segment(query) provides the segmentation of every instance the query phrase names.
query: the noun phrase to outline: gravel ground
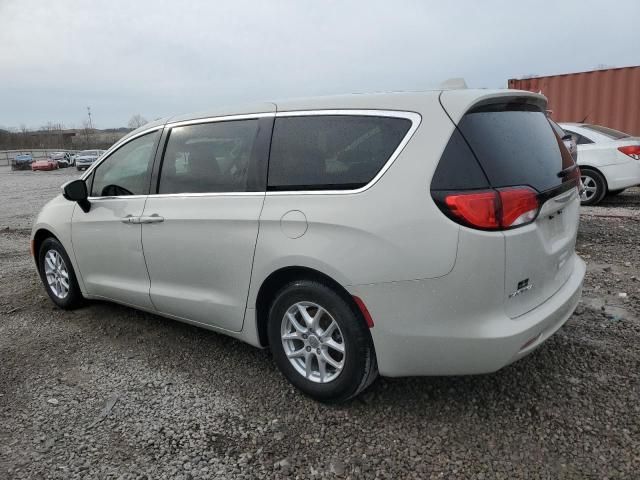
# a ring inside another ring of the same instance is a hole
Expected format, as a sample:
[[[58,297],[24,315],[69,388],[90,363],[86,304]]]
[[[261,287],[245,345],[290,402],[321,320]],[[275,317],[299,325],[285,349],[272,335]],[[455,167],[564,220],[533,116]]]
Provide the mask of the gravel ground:
[[[640,189],[634,189],[583,212],[577,250],[588,263],[583,301],[567,325],[532,355],[490,376],[381,379],[363,397],[343,406],[328,408],[297,394],[276,371],[269,354],[220,335],[116,305],[95,302],[73,313],[57,310],[45,295],[28,254],[29,227],[35,213],[75,171],[12,173],[0,169],[0,478],[435,478],[505,478],[549,479],[566,478],[639,478],[640,464]]]

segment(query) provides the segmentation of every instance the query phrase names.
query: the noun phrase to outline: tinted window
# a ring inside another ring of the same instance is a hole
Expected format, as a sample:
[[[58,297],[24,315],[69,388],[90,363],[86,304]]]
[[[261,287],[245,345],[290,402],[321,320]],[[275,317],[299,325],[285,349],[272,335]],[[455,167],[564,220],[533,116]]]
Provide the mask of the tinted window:
[[[553,121],[549,119],[549,122],[551,125],[556,134],[561,138],[565,136],[566,134],[564,130],[557,124]]]
[[[560,147],[561,140],[554,132],[544,112],[534,106],[525,104],[493,104],[475,109],[465,115],[460,122],[459,128],[475,154],[492,187],[501,187],[521,185],[528,185],[541,192],[559,186],[563,179],[557,174],[573,165],[573,161],[566,149]]]
[[[156,131],[137,138],[127,143],[114,152],[103,162],[97,168],[94,173],[93,185],[91,191],[91,196],[115,196],[147,194],[154,155],[160,132]]]
[[[282,117],[275,120],[269,165],[268,184],[270,190],[352,189],[361,187],[371,181],[389,159],[411,127],[411,120],[400,118],[367,116],[321,115],[315,116]]]
[[[252,152],[258,130],[258,120],[252,119],[176,127],[171,130],[164,156],[159,184],[159,194],[177,193],[190,193],[241,192],[248,191],[249,178]]]
[[[455,129],[443,153],[432,180],[431,188],[434,190],[457,190],[478,189],[489,188],[489,183],[467,143],[462,136],[458,129]]]

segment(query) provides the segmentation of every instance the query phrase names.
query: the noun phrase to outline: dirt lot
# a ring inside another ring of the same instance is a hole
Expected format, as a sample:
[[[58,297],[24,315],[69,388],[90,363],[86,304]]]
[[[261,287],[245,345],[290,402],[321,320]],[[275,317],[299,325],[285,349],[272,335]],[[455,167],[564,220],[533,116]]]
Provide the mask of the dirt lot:
[[[229,338],[116,305],[95,303],[73,313],[55,309],[44,293],[28,253],[29,226],[42,204],[59,191],[59,185],[76,175],[76,170],[15,173],[0,169],[0,478],[319,478],[516,478],[539,479],[574,478],[639,478],[640,462],[640,189],[631,190],[583,212],[577,250],[589,264],[582,304],[564,328],[529,357],[494,374],[485,376],[380,380],[363,397],[343,406],[330,408],[314,403],[294,391],[275,369],[268,352],[257,350]]]

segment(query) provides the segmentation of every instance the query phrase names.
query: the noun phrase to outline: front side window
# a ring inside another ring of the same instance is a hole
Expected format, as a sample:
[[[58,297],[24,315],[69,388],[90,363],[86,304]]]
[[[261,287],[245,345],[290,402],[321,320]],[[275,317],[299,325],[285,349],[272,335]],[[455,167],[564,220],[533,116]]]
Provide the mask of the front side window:
[[[171,130],[164,155],[158,190],[159,194],[197,193],[244,192],[251,190],[250,181],[251,158],[258,130],[258,119],[238,120],[175,127]]]
[[[137,138],[125,144],[113,153],[97,167],[93,175],[93,184],[91,190],[91,196],[95,197],[104,196],[119,196],[147,194],[154,156],[157,142],[160,135],[160,130]]]
[[[359,115],[308,115],[276,118],[274,127],[269,165],[268,186],[269,190],[311,190],[334,189],[355,189],[364,186],[374,178],[390,158],[410,129],[412,122],[405,118]]]

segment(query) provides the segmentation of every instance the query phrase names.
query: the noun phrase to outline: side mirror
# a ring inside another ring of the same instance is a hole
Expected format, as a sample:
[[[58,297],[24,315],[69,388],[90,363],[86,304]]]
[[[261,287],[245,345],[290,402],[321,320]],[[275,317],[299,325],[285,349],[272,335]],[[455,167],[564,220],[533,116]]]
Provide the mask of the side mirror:
[[[90,203],[88,200],[88,193],[87,189],[86,184],[82,179],[78,179],[72,181],[68,183],[63,186],[63,196],[68,200],[77,202],[82,209],[86,214],[90,209]]]

